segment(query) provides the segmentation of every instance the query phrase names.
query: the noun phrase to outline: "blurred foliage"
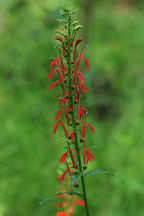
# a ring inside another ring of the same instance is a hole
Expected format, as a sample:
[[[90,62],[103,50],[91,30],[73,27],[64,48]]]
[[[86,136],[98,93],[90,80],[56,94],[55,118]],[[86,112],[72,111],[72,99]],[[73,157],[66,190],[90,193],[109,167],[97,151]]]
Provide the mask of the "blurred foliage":
[[[48,88],[49,84],[46,78],[48,73],[49,57],[57,55],[55,47],[54,30],[58,28],[56,19],[60,16],[57,10],[62,9],[65,5],[69,6],[80,7],[78,16],[84,26],[87,21],[88,27],[82,33],[84,39],[89,46],[85,52],[85,56],[90,60],[91,72],[85,74],[89,91],[83,99],[83,103],[89,108],[89,120],[95,127],[97,135],[88,137],[88,144],[99,146],[94,150],[97,156],[96,161],[90,165],[90,170],[100,169],[114,173],[121,178],[115,178],[101,174],[87,177],[88,196],[91,215],[115,216],[144,216],[144,189],[143,152],[144,136],[143,132],[144,126],[144,104],[143,100],[144,90],[144,76],[143,72],[144,64],[144,16],[143,1],[126,0],[108,1],[89,1],[90,7],[90,17],[87,13],[85,1],[61,1],[7,0],[0,0],[0,121],[0,192],[0,216],[55,215],[57,209],[49,203],[43,206],[38,203],[44,198],[59,190],[59,186],[56,181],[56,169],[60,172],[59,159],[63,151],[63,138],[60,130],[56,137],[52,135],[52,126],[54,122],[55,112],[59,106],[55,99],[58,88],[49,93]],[[76,208],[76,215],[82,214],[82,209]],[[123,178],[125,184],[121,183]]]

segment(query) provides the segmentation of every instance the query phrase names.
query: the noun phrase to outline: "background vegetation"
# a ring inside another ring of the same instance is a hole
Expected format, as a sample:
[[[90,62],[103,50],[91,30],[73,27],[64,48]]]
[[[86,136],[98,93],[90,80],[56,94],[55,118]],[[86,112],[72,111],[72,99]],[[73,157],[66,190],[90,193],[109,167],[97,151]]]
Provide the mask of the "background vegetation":
[[[49,57],[57,56],[54,30],[59,28],[56,18],[60,18],[58,10],[66,6],[78,7],[77,19],[83,24],[84,28],[80,35],[88,45],[84,55],[89,59],[91,67],[91,73],[85,74],[89,91],[83,99],[83,103],[89,108],[89,118],[96,130],[96,135],[88,138],[89,145],[99,146],[95,150],[98,159],[90,165],[90,170],[100,169],[114,173],[121,178],[116,178],[101,174],[87,177],[88,198],[91,215],[112,216],[144,216],[144,159],[143,155],[144,149],[144,103],[143,99],[144,91],[144,13],[143,0],[114,0],[97,1],[91,0],[57,0],[53,1],[47,0],[43,1],[37,0],[0,0],[0,6],[0,130],[0,216],[51,216],[56,214],[56,207],[50,202],[40,207],[39,202],[44,198],[59,190],[59,186],[56,180],[56,169],[60,173],[59,159],[63,150],[61,132],[56,136],[52,136],[52,126],[54,122],[55,112],[58,108],[55,98],[58,88],[49,93],[48,89],[49,83],[46,78],[48,73]],[[79,206],[76,211],[77,215],[84,214]],[[120,183],[122,178],[125,184]]]

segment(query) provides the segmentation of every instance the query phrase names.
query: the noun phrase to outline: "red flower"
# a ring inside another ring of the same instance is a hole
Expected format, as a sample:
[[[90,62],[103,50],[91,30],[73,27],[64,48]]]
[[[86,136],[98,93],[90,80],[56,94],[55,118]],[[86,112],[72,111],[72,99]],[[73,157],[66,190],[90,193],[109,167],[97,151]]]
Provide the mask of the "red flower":
[[[60,163],[64,164],[63,163],[65,162],[66,158],[67,157],[69,152],[67,150],[67,152],[63,154],[60,160]]]
[[[81,136],[82,134],[81,140],[83,140],[84,142],[85,138],[86,126],[88,125],[92,132],[95,133],[95,131],[91,124],[87,123],[86,124],[86,120],[83,124],[82,129]]]
[[[84,60],[86,64],[88,69],[90,69],[88,60],[86,58],[82,57]]]
[[[74,51],[73,60],[75,63],[76,53],[76,48],[79,43],[84,39],[80,38],[76,40],[78,41],[75,42],[75,47]]]
[[[80,80],[80,86],[84,94],[86,92],[84,91],[88,91],[87,90],[84,85],[84,79],[82,73],[78,72],[77,73],[77,80]]]
[[[84,47],[85,46],[83,46],[79,55],[78,59],[76,63],[77,69],[79,68],[79,64],[80,64],[81,57]]]
[[[61,41],[62,42],[63,54],[65,54],[65,48],[64,43],[62,38],[58,36],[56,36],[55,39]]]
[[[59,125],[61,124],[59,120],[58,122],[57,122],[52,126],[54,126],[53,133],[55,134]]]
[[[49,91],[51,91],[54,86],[61,81],[58,80],[52,84],[51,85],[49,88]]]
[[[64,111],[65,113],[68,125],[71,125],[72,124],[69,117],[68,113],[68,109],[67,111],[66,107],[62,107],[62,109],[61,109],[57,112],[56,121],[59,117],[61,112]]]
[[[82,150],[84,153],[84,168],[88,167],[87,166],[87,160],[91,162],[91,159],[95,160],[95,159],[91,152],[87,151],[85,145],[85,141],[84,143],[84,149],[81,149],[80,152]]]
[[[61,105],[65,104],[66,98],[67,97],[61,97],[60,100]]]
[[[53,74],[56,69],[55,67],[54,69],[49,72],[47,79],[49,79],[50,80]]]
[[[55,215],[58,216],[71,216],[65,212],[59,212]]]
[[[63,181],[65,177],[65,176],[68,172],[71,178],[71,172],[70,167],[69,167],[67,162],[66,161],[67,170],[65,171],[64,172],[61,177],[62,182]]]
[[[54,127],[53,132],[55,134],[59,125],[61,124],[65,133],[66,136],[69,140],[71,137],[68,132],[65,126],[63,121],[62,120],[61,115],[59,115],[60,119],[60,121],[58,121],[52,126]]]
[[[66,70],[66,66],[65,68],[62,58],[62,56],[61,51],[59,47],[57,47],[59,50],[60,55],[61,59],[60,58],[62,70],[65,76],[67,74]]]
[[[72,151],[71,149],[69,145],[68,149],[69,148],[69,150],[67,150],[67,152],[63,154],[60,160],[60,164],[61,162],[63,164],[65,161],[68,155],[69,153],[71,158],[71,159],[73,166],[73,167],[77,167],[75,160],[73,156],[72,152],[73,151],[77,154],[77,152],[73,150]]]
[[[55,59],[50,63],[49,67],[52,68],[54,64],[58,64],[56,63],[61,59],[61,55],[60,57]]]

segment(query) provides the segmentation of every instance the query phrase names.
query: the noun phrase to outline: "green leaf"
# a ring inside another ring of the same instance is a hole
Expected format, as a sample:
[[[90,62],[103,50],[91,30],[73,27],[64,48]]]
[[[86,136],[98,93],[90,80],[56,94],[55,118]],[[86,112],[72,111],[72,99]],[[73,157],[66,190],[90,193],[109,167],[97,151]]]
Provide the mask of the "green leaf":
[[[117,178],[121,179],[121,183],[123,184],[124,182],[122,181],[124,180],[119,177],[111,173],[105,171],[97,170],[96,171],[92,171],[88,173],[85,174],[84,177],[91,175],[98,174],[107,174]]]
[[[91,148],[100,148],[97,146],[87,146],[86,144],[86,147]]]
[[[85,174],[85,177],[90,175],[99,174],[107,174],[114,175],[107,172],[99,170],[95,170],[97,171],[92,171],[90,172]]]
[[[40,205],[42,205],[48,201],[53,200],[51,199],[55,198],[55,196],[63,194],[70,195],[76,195],[82,197],[83,197],[80,193],[74,192],[63,192],[65,193],[60,192],[56,192],[56,193],[52,195],[52,196],[48,198],[44,198],[40,203]]]

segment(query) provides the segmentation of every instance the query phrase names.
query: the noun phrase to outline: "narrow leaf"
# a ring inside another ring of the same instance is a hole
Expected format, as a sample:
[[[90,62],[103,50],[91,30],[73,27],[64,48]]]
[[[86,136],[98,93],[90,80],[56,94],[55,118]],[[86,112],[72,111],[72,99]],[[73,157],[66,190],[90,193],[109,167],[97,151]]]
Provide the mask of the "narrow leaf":
[[[90,175],[99,174],[107,174],[114,175],[107,172],[99,170],[95,170],[97,171],[92,171],[90,172],[85,174],[85,177]]]
[[[120,178],[122,181],[122,185],[123,183],[123,179],[122,179],[119,177],[111,173],[105,171],[97,170],[96,171],[92,171],[88,173],[85,174],[84,177],[91,175],[98,174],[107,174],[117,178]]]
[[[40,203],[40,205],[42,205],[48,201],[52,200],[54,198],[58,195],[64,194],[69,195],[76,195],[82,197],[83,197],[80,193],[74,192],[63,192],[65,193],[60,192],[56,192],[56,193],[52,195],[52,196],[48,198],[44,198]]]

